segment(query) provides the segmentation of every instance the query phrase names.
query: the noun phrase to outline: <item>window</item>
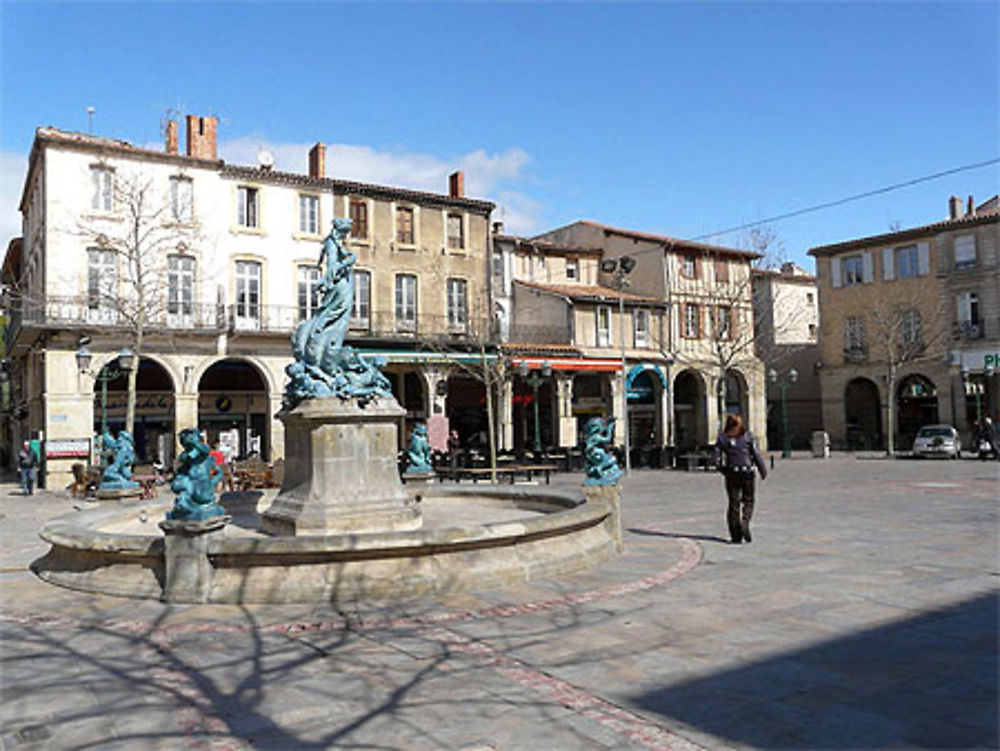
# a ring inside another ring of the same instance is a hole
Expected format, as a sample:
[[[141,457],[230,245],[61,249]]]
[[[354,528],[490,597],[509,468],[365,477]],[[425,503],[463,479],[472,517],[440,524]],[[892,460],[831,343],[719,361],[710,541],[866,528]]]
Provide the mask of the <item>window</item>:
[[[463,218],[461,214],[447,214],[447,247],[450,249],[464,249],[464,229]]]
[[[907,278],[916,277],[919,272],[917,246],[914,245],[895,249],[895,274],[897,278]]]
[[[447,313],[449,330],[465,330],[468,322],[467,289],[467,281],[462,279],[447,279]]]
[[[685,304],[684,309],[684,338],[696,339],[700,337],[700,307],[695,304]]]
[[[714,261],[714,273],[716,282],[723,283],[729,281],[729,263],[725,260],[718,259]]]
[[[178,222],[191,222],[193,217],[193,182],[190,178],[178,177],[170,177],[170,202],[172,218]]]
[[[842,267],[843,284],[846,286],[858,285],[864,283],[864,268],[863,257],[859,255],[845,257],[841,259]]]
[[[318,266],[298,265],[297,270],[297,306],[298,318],[300,322],[310,318],[320,308],[320,301],[322,274]]]
[[[369,271],[356,269],[354,273],[354,298],[350,324],[356,328],[367,330],[370,326],[371,304],[371,275]]]
[[[810,305],[814,303],[814,294],[811,292],[807,292],[806,295],[806,300],[807,304],[811,304]]]
[[[844,341],[845,353],[849,359],[857,359],[863,357],[866,353],[864,318],[852,316],[845,319],[845,343]]]
[[[193,325],[193,304],[195,259],[190,256],[173,254],[168,256],[167,295],[168,326],[175,327],[189,327]]]
[[[117,284],[116,260],[114,251],[100,248],[90,248],[87,250],[88,260],[87,292],[88,300],[88,319],[100,322],[112,322],[114,318],[114,306]]]
[[[352,221],[352,225],[351,234],[354,239],[365,240],[369,238],[369,214],[367,201],[360,199],[351,199],[349,203],[349,217]]]
[[[319,232],[319,197],[314,195],[299,195],[299,231],[306,234],[317,235]]]
[[[237,225],[244,227],[255,228],[259,226],[258,221],[259,197],[257,188],[240,186],[237,191]]]
[[[579,280],[579,260],[567,258],[565,261],[565,278],[568,280]]]
[[[921,319],[920,314],[918,310],[913,309],[907,312],[901,317],[898,328],[900,344],[907,350],[919,350],[922,346]]]
[[[603,306],[596,308],[596,336],[597,346],[602,347],[606,347],[611,345],[611,337],[610,330],[611,326],[610,315],[610,308]]]
[[[976,292],[962,292],[957,297],[957,309],[960,334],[966,338],[978,338],[982,333],[978,295]]]
[[[719,306],[716,310],[716,338],[722,340],[729,340],[732,336],[732,308],[728,306]]]
[[[398,274],[395,279],[395,314],[397,330],[402,331],[415,331],[417,320],[417,277],[409,274]]]
[[[414,209],[407,207],[396,207],[396,242],[403,245],[411,245],[415,244],[414,226]]]
[[[697,277],[697,259],[694,253],[684,253],[681,258],[681,274],[683,277],[693,279]]]
[[[92,186],[91,209],[97,211],[110,212],[113,208],[113,195],[114,171],[105,167],[95,166],[90,168],[91,182]]]
[[[648,310],[639,308],[634,310],[634,346],[637,348],[644,348],[649,346],[649,326],[650,316]]]
[[[810,323],[808,326],[808,335],[810,339],[816,339],[816,324]]]
[[[240,329],[260,329],[261,269],[261,264],[257,262],[245,261],[236,261],[236,283],[235,326]]]
[[[976,265],[976,250],[975,235],[964,235],[955,238],[954,252],[955,258],[955,269],[963,269],[974,268]]]
[[[494,249],[491,257],[492,259],[492,272],[493,276],[502,282],[504,274],[504,257],[502,251]]]

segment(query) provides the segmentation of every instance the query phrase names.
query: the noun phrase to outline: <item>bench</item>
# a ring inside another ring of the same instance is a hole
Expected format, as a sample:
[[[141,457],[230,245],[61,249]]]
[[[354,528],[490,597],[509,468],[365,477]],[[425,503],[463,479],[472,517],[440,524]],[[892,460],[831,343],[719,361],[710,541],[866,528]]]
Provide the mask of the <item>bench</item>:
[[[695,452],[691,453],[684,453],[677,456],[677,468],[689,471],[697,469],[708,471],[714,470],[713,454],[706,452]]]

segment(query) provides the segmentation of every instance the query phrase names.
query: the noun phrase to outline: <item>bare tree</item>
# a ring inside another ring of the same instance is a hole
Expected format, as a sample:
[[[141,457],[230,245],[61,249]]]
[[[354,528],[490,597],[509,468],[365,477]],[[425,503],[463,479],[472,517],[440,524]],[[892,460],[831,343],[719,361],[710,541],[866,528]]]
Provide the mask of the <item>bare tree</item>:
[[[850,289],[852,300],[851,308],[858,314],[845,320],[845,356],[856,359],[866,358],[868,362],[881,369],[886,389],[887,455],[895,454],[896,388],[901,369],[908,364],[937,360],[945,355],[949,335],[946,312],[931,275],[902,280],[890,285],[858,285]]]
[[[191,316],[194,303],[176,286],[172,296],[169,291],[169,255],[186,251],[199,239],[198,225],[194,218],[191,191],[174,183],[168,196],[159,190],[155,178],[146,172],[120,169],[114,173],[112,192],[112,220],[94,219],[77,221],[76,235],[84,237],[96,252],[107,254],[107,269],[88,276],[87,307],[100,313],[97,320],[124,331],[125,342],[135,355],[135,366],[128,373],[126,418],[125,427],[131,434],[134,429],[138,367],[148,337],[154,330],[158,336],[169,330],[170,316]]]

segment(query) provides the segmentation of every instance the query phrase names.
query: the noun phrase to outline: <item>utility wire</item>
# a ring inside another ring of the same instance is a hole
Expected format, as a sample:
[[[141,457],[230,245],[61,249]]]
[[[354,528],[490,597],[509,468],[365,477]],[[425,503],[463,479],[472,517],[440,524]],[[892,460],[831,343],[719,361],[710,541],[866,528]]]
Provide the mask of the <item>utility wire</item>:
[[[748,223],[723,230],[688,238],[689,241],[699,241],[716,236],[723,235],[761,225],[798,216],[889,192],[946,176],[984,167],[1000,162],[1000,157],[976,163],[954,168],[850,196]]]

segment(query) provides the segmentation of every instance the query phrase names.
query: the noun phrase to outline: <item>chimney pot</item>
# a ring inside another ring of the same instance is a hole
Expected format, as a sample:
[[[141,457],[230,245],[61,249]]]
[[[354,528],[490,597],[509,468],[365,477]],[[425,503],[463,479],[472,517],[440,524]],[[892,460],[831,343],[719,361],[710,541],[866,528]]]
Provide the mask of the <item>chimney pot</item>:
[[[186,118],[187,156],[213,161],[217,160],[217,118],[210,116],[204,117],[189,115]]]
[[[322,142],[318,142],[309,150],[309,177],[322,179],[326,177],[325,162],[325,146]]]
[[[960,197],[953,194],[949,199],[949,219],[956,219],[960,217],[962,213],[962,201]]]
[[[165,150],[167,154],[178,155],[179,145],[179,125],[177,121],[169,118],[166,123],[166,135]]]
[[[457,171],[449,175],[449,196],[453,198],[460,198],[464,197],[464,176],[462,171]]]
[[[493,233],[497,235],[503,234],[504,230],[504,223],[501,221],[495,221],[492,225]]]

